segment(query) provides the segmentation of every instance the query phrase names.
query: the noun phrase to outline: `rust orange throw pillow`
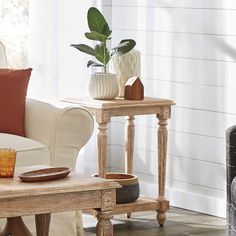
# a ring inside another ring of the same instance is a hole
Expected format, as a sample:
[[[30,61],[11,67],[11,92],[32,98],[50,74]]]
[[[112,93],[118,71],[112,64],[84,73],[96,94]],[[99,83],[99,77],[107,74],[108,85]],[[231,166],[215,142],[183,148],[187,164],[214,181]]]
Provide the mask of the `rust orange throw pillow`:
[[[25,136],[25,127],[24,123],[25,113],[25,103],[27,91],[28,84],[32,69],[28,68],[29,69],[0,69],[0,132],[4,133],[17,134],[15,135]]]

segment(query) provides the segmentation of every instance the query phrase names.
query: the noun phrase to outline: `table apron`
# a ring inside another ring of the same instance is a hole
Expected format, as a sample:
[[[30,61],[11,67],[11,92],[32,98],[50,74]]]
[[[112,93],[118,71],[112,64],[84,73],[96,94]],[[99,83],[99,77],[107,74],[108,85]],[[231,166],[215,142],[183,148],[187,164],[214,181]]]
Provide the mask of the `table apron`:
[[[47,213],[60,212],[83,209],[101,208],[102,204],[101,199],[101,194],[102,194],[101,190],[95,190],[97,191],[92,191],[78,192],[51,194],[35,196],[29,196],[19,197],[8,199],[1,199],[0,204],[0,218],[12,217],[28,215],[44,214]]]
[[[166,111],[170,112],[171,107],[169,106],[148,106],[146,107],[122,107],[122,109],[114,108],[113,110],[112,108],[108,110],[104,109],[105,110],[100,110],[88,108],[86,107],[90,112],[98,118],[103,119],[115,116],[126,116],[145,115],[151,115],[155,114],[159,115]]]

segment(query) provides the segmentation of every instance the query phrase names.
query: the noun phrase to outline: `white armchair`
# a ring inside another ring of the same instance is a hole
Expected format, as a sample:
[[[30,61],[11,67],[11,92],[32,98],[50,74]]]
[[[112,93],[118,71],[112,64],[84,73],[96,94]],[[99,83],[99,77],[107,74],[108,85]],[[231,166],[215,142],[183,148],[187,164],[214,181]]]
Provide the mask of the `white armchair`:
[[[17,150],[17,159],[16,166],[42,165],[65,166],[75,169],[76,161],[79,151],[87,142],[92,135],[94,122],[91,114],[84,109],[79,107],[70,107],[60,108],[47,103],[32,99],[27,99],[26,103],[25,120],[25,129],[26,137],[3,133],[0,133],[0,147],[10,147]],[[54,216],[52,213],[52,220],[50,228],[50,235],[66,235],[82,235],[82,221],[81,212],[76,212],[76,218],[74,212],[70,213],[58,213]],[[5,49],[2,43],[0,41],[0,68],[6,67],[7,65]],[[34,229],[34,224],[33,217],[27,217],[26,224],[30,229]],[[77,234],[76,233],[76,226],[77,226]],[[77,225],[75,226],[75,221]]]
[[[93,131],[93,116],[84,109],[80,107],[71,107],[59,108],[47,103],[36,100],[31,99],[27,99],[26,106],[25,122],[26,136],[31,139],[35,140],[46,145],[49,151],[50,161],[50,165],[57,166],[66,166],[75,169],[76,159],[79,151],[87,142],[91,136]]]

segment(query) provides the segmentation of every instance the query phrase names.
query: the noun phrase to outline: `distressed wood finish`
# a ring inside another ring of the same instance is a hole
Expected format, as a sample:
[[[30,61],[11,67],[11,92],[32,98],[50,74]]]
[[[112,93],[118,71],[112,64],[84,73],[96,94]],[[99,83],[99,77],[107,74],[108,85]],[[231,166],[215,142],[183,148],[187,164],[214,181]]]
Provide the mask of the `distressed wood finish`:
[[[139,200],[131,204],[117,205],[113,213],[116,214],[127,213],[128,218],[132,212],[136,211],[157,210],[157,220],[162,227],[166,218],[165,213],[169,208],[169,203],[165,198],[166,161],[167,153],[167,138],[168,134],[167,127],[167,121],[171,116],[171,106],[175,104],[172,100],[146,97],[142,100],[125,100],[122,98],[117,98],[113,100],[96,100],[89,98],[67,98],[62,101],[74,103],[83,107],[92,113],[95,117],[98,124],[98,168],[99,168],[98,172],[100,177],[104,177],[106,172],[107,147],[107,140],[106,133],[107,123],[111,121],[111,117],[120,116],[127,116],[126,130],[125,135],[125,141],[126,145],[125,154],[126,159],[125,164],[125,169],[126,173],[132,173],[133,161],[134,139],[135,126],[134,125],[134,116],[136,115],[155,114],[158,120],[158,126],[159,126],[157,134],[158,164],[158,198],[153,200],[140,198]]]
[[[125,169],[126,173],[131,174],[133,169],[133,161],[134,143],[135,130],[134,119],[135,119],[134,116],[128,116],[127,119],[125,134],[125,145],[126,143],[125,152]]]
[[[99,129],[97,136],[98,155],[98,167],[99,165],[98,172],[98,176],[104,178],[105,178],[106,171],[105,169],[106,165],[106,161],[107,145],[107,123],[98,123],[98,131]]]
[[[36,221],[37,236],[49,236],[50,213],[74,210],[87,209],[97,209],[99,215],[98,220],[99,220],[97,234],[100,236],[113,235],[113,230],[110,220],[112,216],[111,213],[116,204],[115,191],[116,188],[121,187],[118,183],[108,180],[71,173],[67,178],[51,181],[32,183],[25,183],[20,181],[17,177],[17,173],[21,173],[27,171],[42,168],[42,166],[23,168],[17,170],[14,178],[10,179],[0,178],[0,187],[1,191],[0,198],[0,218],[24,216],[27,215],[35,215]]]
[[[164,107],[161,114],[157,114],[157,118],[159,119],[158,125],[159,123],[158,135],[157,140],[158,138],[158,180],[159,178],[158,193],[159,191],[158,201],[161,202],[166,200],[164,196],[165,194],[165,187],[166,167],[167,146],[167,142],[168,132],[166,127],[167,125],[167,121],[170,117],[170,108],[166,107]],[[166,209],[165,208],[163,209],[159,209],[157,215],[157,219],[161,227],[162,226],[163,226],[166,219],[165,213]]]
[[[113,232],[111,220],[112,218],[111,214],[112,214],[111,210],[110,212],[98,212],[97,219],[98,217],[98,221],[96,229],[96,233],[97,235],[106,236],[113,236]]]

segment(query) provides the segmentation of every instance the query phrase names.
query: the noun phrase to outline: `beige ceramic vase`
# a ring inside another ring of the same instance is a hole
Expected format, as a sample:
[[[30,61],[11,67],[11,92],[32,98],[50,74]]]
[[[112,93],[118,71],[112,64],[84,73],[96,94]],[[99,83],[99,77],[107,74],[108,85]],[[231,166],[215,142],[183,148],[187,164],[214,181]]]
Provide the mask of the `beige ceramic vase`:
[[[111,59],[112,65],[112,71],[116,74],[119,87],[119,97],[124,97],[124,92],[125,84],[129,78],[133,76],[137,76],[140,77],[140,53],[138,50],[134,50],[134,49],[129,52],[120,56],[113,56],[112,61]]]
[[[89,92],[91,97],[95,99],[105,100],[109,100],[113,99],[118,96],[119,90],[119,89],[116,76],[115,74],[107,73],[94,73],[96,74],[92,74],[91,77],[89,87]]]

